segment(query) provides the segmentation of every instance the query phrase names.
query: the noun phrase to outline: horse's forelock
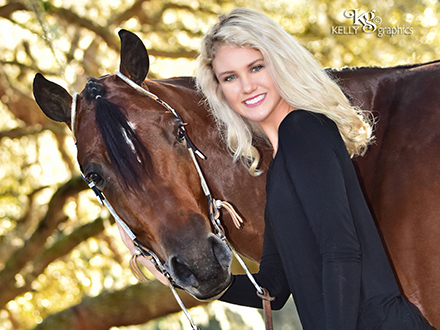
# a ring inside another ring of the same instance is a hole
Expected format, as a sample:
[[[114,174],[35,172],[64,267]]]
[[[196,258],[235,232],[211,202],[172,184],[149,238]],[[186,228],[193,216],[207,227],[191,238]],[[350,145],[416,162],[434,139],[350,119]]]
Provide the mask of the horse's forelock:
[[[134,191],[134,188],[141,188],[142,177],[145,176],[151,177],[152,165],[150,154],[136,133],[133,125],[129,123],[123,109],[119,106],[113,103],[104,97],[96,98],[96,122],[102,137],[111,162],[121,183],[130,191]]]

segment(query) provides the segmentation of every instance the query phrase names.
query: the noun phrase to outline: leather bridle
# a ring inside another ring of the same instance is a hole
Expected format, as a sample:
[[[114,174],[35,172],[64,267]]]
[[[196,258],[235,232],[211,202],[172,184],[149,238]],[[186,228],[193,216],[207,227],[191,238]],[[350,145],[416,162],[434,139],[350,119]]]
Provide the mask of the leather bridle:
[[[189,153],[198,173],[201,185],[209,205],[209,216],[214,229],[214,234],[226,243],[245,271],[248,277],[257,290],[257,294],[263,301],[263,305],[266,325],[266,329],[272,329],[272,321],[270,303],[274,298],[270,297],[268,291],[259,285],[254,278],[243,260],[227,240],[223,227],[220,220],[220,214],[219,210],[222,206],[229,212],[237,228],[240,228],[243,221],[229,202],[213,199],[203,174],[197,160],[196,155],[202,159],[206,157],[197,149],[188,136],[184,126],[179,127],[187,145]],[[95,184],[94,182],[87,180],[81,171],[82,178],[94,192],[102,205],[106,206],[110,213],[132,241],[135,247],[130,263],[131,270],[136,278],[140,281],[148,280],[139,267],[137,263],[137,258],[142,256],[150,261],[160,273],[162,273],[169,283],[169,287],[185,315],[190,323],[193,330],[201,330],[194,322],[175,289],[177,286],[171,275],[167,270],[157,255],[148,247],[138,240],[135,234],[119,216],[112,206]],[[154,94],[138,85],[120,72],[116,71],[116,75],[141,94],[153,99],[164,107],[183,123],[182,117],[167,103]],[[75,126],[77,102],[78,93],[74,93],[71,108],[71,129],[75,138]],[[101,95],[97,95],[96,98],[101,97]]]

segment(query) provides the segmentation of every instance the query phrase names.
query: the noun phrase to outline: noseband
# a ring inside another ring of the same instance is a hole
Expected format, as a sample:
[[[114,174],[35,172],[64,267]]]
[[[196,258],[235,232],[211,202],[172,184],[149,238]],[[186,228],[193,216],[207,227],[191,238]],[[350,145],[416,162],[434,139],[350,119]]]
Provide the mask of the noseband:
[[[197,149],[188,136],[184,126],[181,127],[186,142],[189,153],[198,173],[203,191],[208,201],[209,208],[209,216],[214,229],[214,234],[226,243],[245,271],[248,277],[257,290],[257,294],[263,301],[263,306],[265,311],[266,328],[271,330],[271,315],[269,324],[266,315],[270,310],[270,301],[274,299],[268,295],[267,290],[258,285],[245,263],[226,238],[224,230],[220,220],[220,214],[219,210],[222,206],[229,212],[237,228],[240,228],[243,221],[229,202],[213,199],[196,157],[196,155],[202,159],[206,159],[204,155]],[[175,289],[177,286],[171,275],[167,270],[157,255],[148,247],[138,240],[135,234],[119,216],[100,190],[96,187],[95,183],[87,180],[81,171],[81,176],[88,186],[92,189],[102,205],[106,206],[109,211],[114,218],[133,242],[135,248],[130,263],[131,270],[136,278],[141,282],[149,279],[144,275],[137,262],[137,258],[142,256],[150,261],[158,271],[162,273],[169,283],[170,288],[179,305],[186,316],[193,330],[201,330],[194,322]],[[160,104],[169,111],[177,118],[183,122],[182,118],[172,107],[157,96],[138,85],[120,72],[116,71],[116,75],[141,94],[147,96]],[[75,127],[77,100],[78,93],[74,93],[71,108],[71,130],[75,138]],[[102,97],[97,95],[96,98]]]

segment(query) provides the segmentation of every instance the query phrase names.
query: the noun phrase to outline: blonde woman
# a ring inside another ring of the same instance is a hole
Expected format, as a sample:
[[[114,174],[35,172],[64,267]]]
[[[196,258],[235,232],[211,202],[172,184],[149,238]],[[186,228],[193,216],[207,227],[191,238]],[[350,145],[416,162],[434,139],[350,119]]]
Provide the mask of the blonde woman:
[[[221,18],[203,38],[196,74],[199,87],[206,97],[210,110],[216,119],[235,160],[241,160],[251,175],[259,175],[259,153],[252,144],[254,136],[262,136],[273,148],[273,158],[267,173],[264,248],[257,280],[276,299],[271,306],[276,309],[281,308],[292,293],[304,330],[405,329],[431,329],[418,310],[401,295],[390,265],[356,177],[351,158],[364,153],[372,138],[372,128],[366,116],[359,110],[352,108],[342,92],[307,51],[291,36],[265,15],[250,9],[236,9]],[[249,280],[238,274],[221,300],[259,308],[262,304]]]

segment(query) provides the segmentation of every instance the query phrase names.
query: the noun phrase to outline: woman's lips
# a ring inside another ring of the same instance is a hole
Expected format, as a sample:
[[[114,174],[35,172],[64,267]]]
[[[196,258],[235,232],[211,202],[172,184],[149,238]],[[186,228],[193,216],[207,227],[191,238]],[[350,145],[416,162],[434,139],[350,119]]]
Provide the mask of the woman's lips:
[[[266,93],[262,94],[260,94],[254,97],[248,99],[242,102],[247,106],[250,107],[257,106],[263,102],[266,97]]]

